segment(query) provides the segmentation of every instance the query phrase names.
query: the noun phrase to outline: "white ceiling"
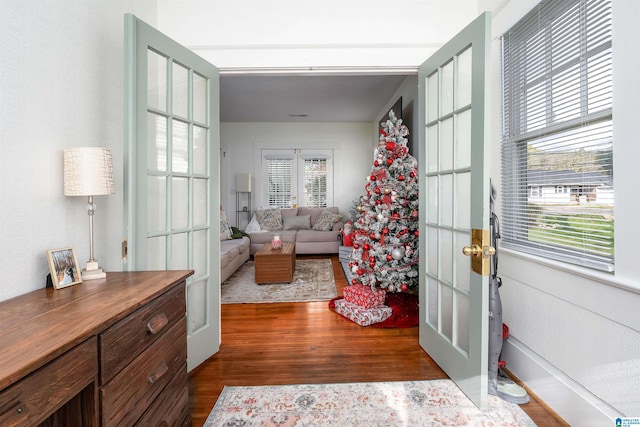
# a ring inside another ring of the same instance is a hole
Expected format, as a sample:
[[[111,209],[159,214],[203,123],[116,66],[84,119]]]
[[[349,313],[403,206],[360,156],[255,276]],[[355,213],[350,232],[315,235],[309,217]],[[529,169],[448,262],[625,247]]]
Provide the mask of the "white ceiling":
[[[370,122],[378,119],[377,115],[384,107],[405,79],[405,75],[394,75],[388,76],[378,75],[320,76],[316,75],[274,76],[251,74],[239,75],[221,75],[220,82],[220,118],[222,122]]]

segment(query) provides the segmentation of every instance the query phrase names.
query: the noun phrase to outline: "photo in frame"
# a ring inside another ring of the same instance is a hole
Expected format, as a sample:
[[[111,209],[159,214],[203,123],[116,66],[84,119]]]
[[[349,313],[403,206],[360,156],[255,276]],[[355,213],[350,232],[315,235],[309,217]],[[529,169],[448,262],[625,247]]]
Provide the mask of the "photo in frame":
[[[47,258],[51,275],[52,282],[55,289],[59,289],[77,284],[82,283],[81,271],[77,260],[75,252],[73,247],[69,247],[65,248],[57,249],[47,251]]]

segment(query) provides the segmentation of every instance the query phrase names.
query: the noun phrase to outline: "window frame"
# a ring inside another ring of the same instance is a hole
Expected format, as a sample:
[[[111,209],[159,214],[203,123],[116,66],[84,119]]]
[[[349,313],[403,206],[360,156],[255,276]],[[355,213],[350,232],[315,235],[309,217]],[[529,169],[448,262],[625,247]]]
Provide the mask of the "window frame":
[[[588,126],[596,127],[600,124],[612,132],[613,125],[612,90],[611,86],[603,104],[607,108],[600,108],[589,98],[592,80],[585,70],[603,60],[606,69],[612,77],[611,2],[604,2],[589,6],[586,0],[562,2],[543,1],[504,34],[501,39],[502,55],[501,69],[502,87],[502,185],[503,189],[502,206],[503,213],[502,242],[505,248],[610,272],[614,271],[613,236],[610,242],[612,255],[599,256],[590,253],[588,248],[583,249],[584,255],[569,247],[563,248],[561,243],[530,240],[531,234],[531,203],[544,202],[544,190],[539,183],[529,181],[528,174],[531,169],[528,163],[530,144],[548,138],[558,142],[573,132],[588,134]],[[577,65],[581,71],[579,75],[579,110],[568,110],[579,116],[563,119],[554,113],[576,102],[567,95],[556,105],[553,98],[553,87],[559,83],[554,79]],[[565,56],[553,57],[554,50],[561,42],[551,38],[552,31],[557,31],[557,22],[566,19],[564,24],[570,31],[575,23],[565,16],[579,16],[578,33],[580,42],[560,52]],[[587,26],[587,11],[599,18],[608,6],[609,16],[609,35],[595,44],[587,37],[594,37]],[[537,126],[531,126],[528,108],[532,99],[543,100],[536,106],[537,117],[531,120]],[[542,84],[545,88],[542,95],[531,95],[529,89]],[[564,186],[564,194],[573,195],[573,187]],[[542,38],[543,43],[528,45],[530,40]],[[529,82],[528,78],[537,72],[538,76]],[[611,165],[611,185],[613,185],[613,166]],[[541,61],[544,65],[544,70],[537,69]],[[593,200],[585,195],[585,201]],[[560,194],[556,185],[555,194]],[[511,54],[517,59],[511,61]],[[540,198],[532,202],[530,198]],[[588,111],[595,107],[597,111]]]

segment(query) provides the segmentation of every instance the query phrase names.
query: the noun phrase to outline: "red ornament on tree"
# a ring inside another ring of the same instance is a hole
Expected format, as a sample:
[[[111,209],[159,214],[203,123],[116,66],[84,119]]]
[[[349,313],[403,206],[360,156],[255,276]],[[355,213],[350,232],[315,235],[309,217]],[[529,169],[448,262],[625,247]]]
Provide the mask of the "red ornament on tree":
[[[354,278],[351,280],[352,285],[356,285],[358,282],[358,280]]]
[[[399,175],[398,178],[399,181],[404,181],[405,179],[404,175]]]
[[[362,269],[358,269],[357,272],[358,275],[361,276],[364,274],[364,270]]]
[[[386,143],[385,148],[390,151],[394,150],[396,148],[396,144],[394,142],[390,141]]]
[[[415,230],[413,234],[414,234],[415,237],[419,237],[419,230]]]
[[[376,187],[374,190],[374,191],[376,194],[380,194],[381,191],[379,187]]]
[[[388,158],[387,161],[387,163],[389,166],[393,164],[394,160],[392,158]]]
[[[376,181],[376,179],[377,179],[375,175],[371,175],[370,177],[370,181]]]
[[[393,257],[391,254],[387,254],[386,256],[386,260],[388,261],[392,261]]]
[[[377,167],[379,166],[379,164],[378,160],[375,160],[374,162],[374,166]]]
[[[412,179],[413,178],[417,175],[412,171],[412,173],[411,171],[409,175]]]

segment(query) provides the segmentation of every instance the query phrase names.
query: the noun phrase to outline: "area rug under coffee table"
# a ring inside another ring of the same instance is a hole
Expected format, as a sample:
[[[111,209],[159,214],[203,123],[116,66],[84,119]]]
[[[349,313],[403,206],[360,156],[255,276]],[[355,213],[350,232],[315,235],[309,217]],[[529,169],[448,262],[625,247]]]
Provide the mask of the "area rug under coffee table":
[[[254,261],[248,261],[223,283],[221,287],[221,300],[222,304],[241,303],[304,302],[329,300],[337,296],[332,264],[330,259],[305,259],[297,260],[292,283],[270,284],[263,284],[259,285],[255,283]]]
[[[495,396],[489,396],[487,411],[480,411],[451,380],[331,384],[240,387],[225,387],[204,425],[209,427],[218,426],[365,426],[370,427],[379,426],[535,426],[532,420],[518,405],[504,401]]]

